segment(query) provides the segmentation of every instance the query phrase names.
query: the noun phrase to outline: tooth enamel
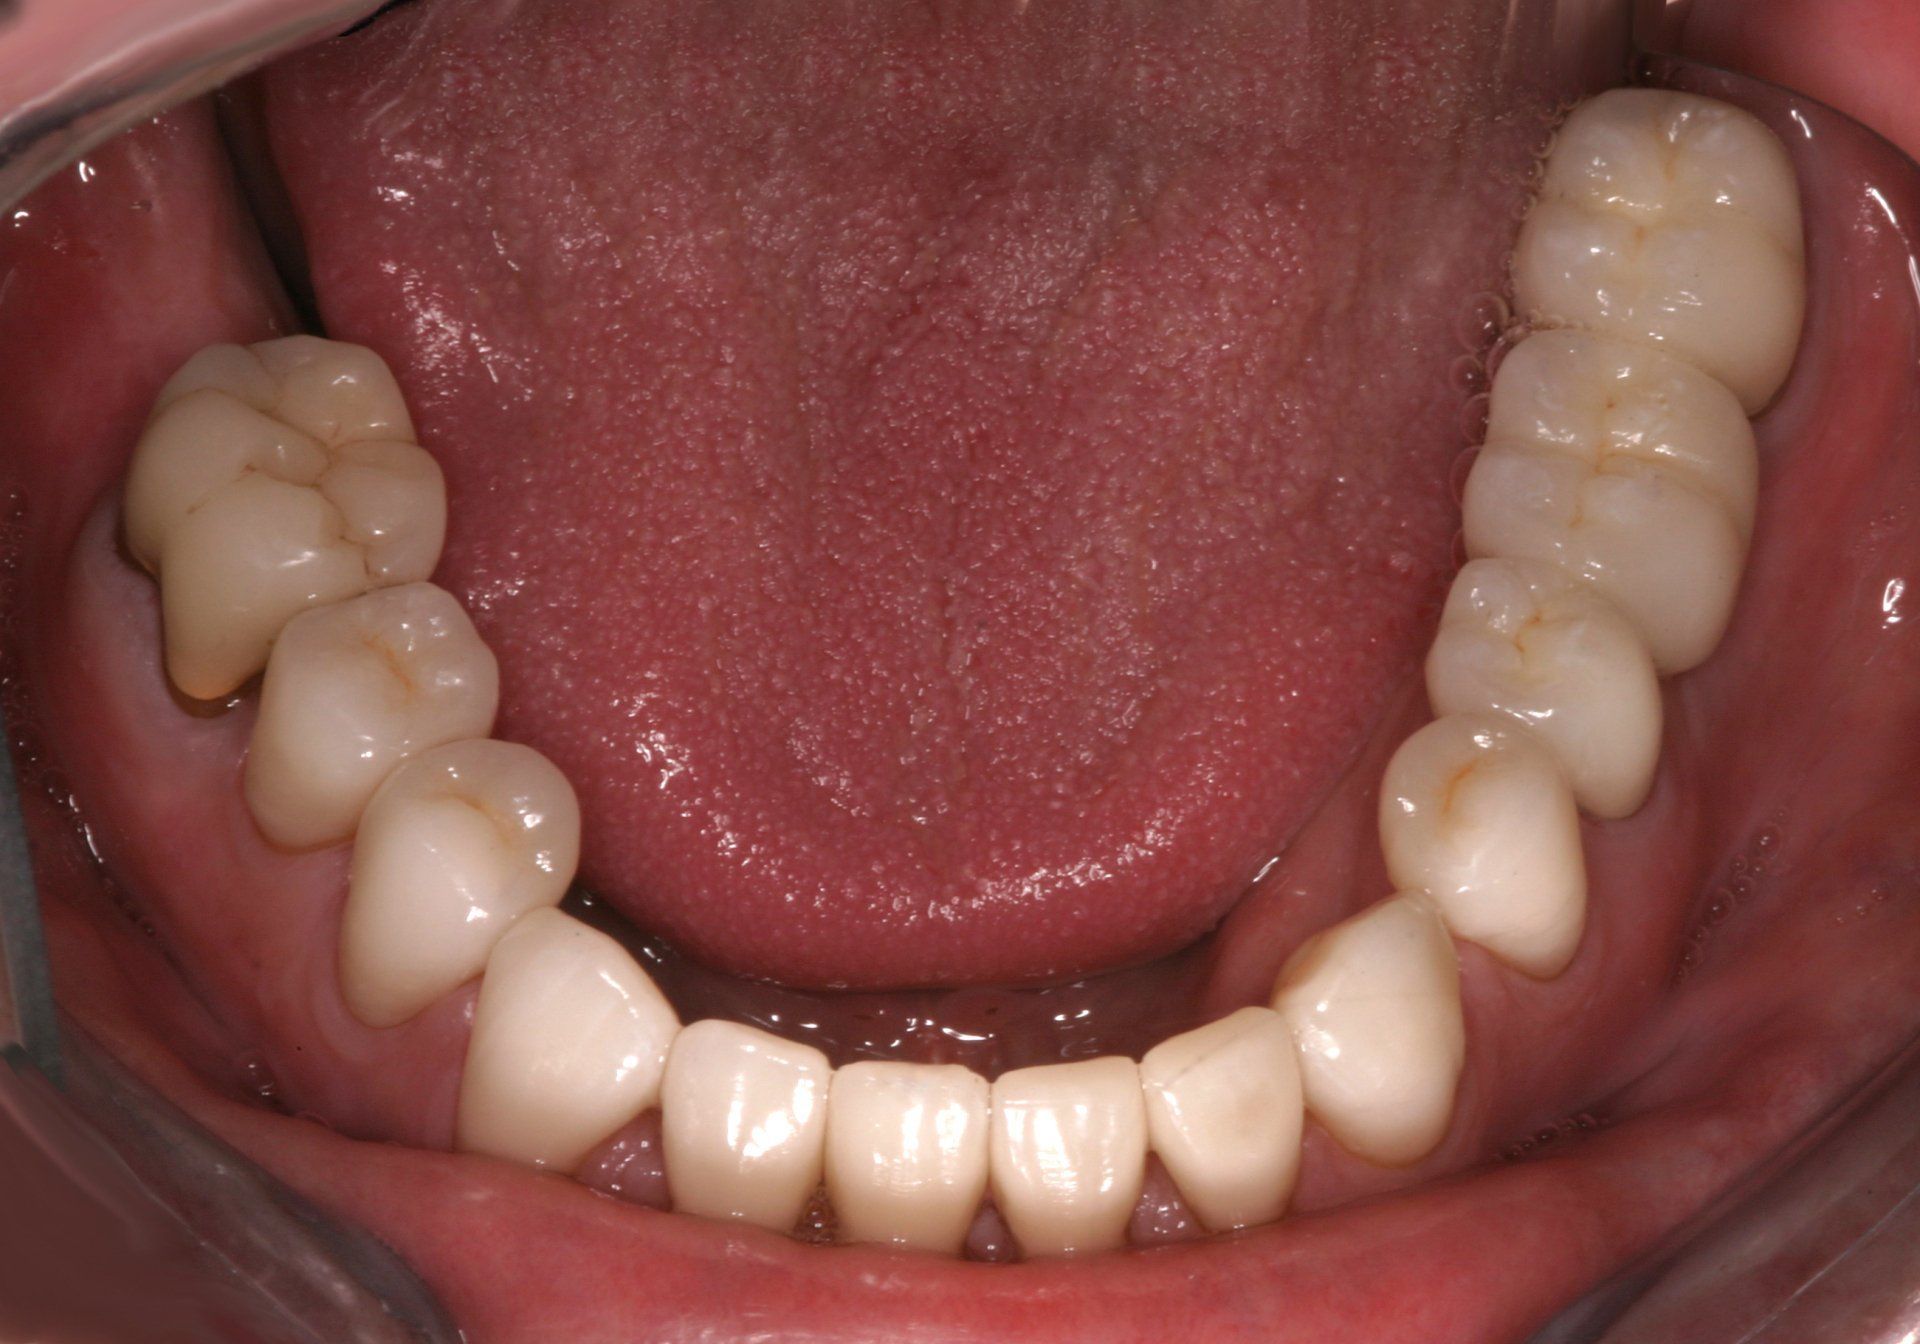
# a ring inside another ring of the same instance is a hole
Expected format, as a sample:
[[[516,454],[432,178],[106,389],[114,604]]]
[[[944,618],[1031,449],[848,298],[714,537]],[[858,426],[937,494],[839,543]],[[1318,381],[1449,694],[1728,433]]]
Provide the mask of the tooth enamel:
[[[571,787],[558,769],[530,747],[492,740],[467,740],[436,748],[400,764],[372,797],[356,832],[349,892],[341,928],[341,985],[349,1008],[367,1025],[384,1028],[402,1022],[483,971],[492,946],[527,911],[560,903],[576,871],[581,815]]]
[[[1303,1122],[1302,1086],[1291,1035],[1285,1022],[1268,1008],[1246,1008],[1218,1021],[1170,1039],[1146,1053],[1140,1065],[1150,1140],[1188,1205],[1210,1231],[1225,1231],[1274,1221],[1284,1213],[1297,1174]]]
[[[1757,453],[1752,428],[1737,399],[1721,384],[1686,363],[1661,352],[1583,331],[1537,331],[1516,344],[1501,362],[1491,388],[1485,439],[1556,448],[1599,467],[1614,458],[1657,464],[1725,508],[1744,541],[1751,535],[1758,481]]]
[[[201,352],[168,384],[130,464],[124,507],[127,542],[134,558],[160,578],[168,673],[185,693],[206,699],[228,694],[259,670],[279,629],[298,612],[386,585],[424,580],[438,562],[445,526],[444,483],[433,458],[411,442],[412,429],[397,387],[378,357],[361,348],[301,336],[254,347],[217,346]]]
[[[1663,675],[1697,666],[1713,652],[1730,618],[1744,561],[1745,541],[1727,509],[1662,466],[1612,456],[1595,465],[1554,448],[1490,440],[1480,451],[1467,478],[1462,505],[1463,532],[1469,556],[1536,560],[1591,584],[1634,623]]]
[[[1586,883],[1576,803],[1557,759],[1510,719],[1488,714],[1453,714],[1434,721],[1412,735],[1392,758],[1381,785],[1380,834],[1389,875],[1397,888],[1428,892],[1451,933],[1483,946],[1508,963],[1541,979],[1558,975],[1577,950],[1584,923]]]
[[[1069,1255],[1123,1246],[1128,1223],[1144,1184],[1147,1125],[1138,1065],[1120,1056],[1026,1068],[1005,1073],[993,1083],[990,1159],[991,1182],[996,1206],[1027,1257]]]
[[[500,939],[488,961],[476,1007],[458,1105],[456,1144],[461,1149],[571,1173],[593,1148],[658,1101],[665,1059],[678,1029],[678,1018],[651,980],[616,941],[552,908],[529,911]]]
[[[670,1051],[662,1094],[662,1120],[667,1178],[676,1211],[718,1219],[740,1220],[782,1232],[793,1229],[822,1178],[830,1067],[822,1052],[741,1024],[707,1019],[685,1028]]]
[[[1304,944],[1281,971],[1272,1007],[1287,1021],[1298,1051],[1307,1110],[1349,1151],[1378,1165],[1406,1165],[1425,1155],[1442,1139],[1450,1122],[1465,1043],[1456,958],[1446,930],[1430,900],[1418,893],[1401,893],[1333,927]]]
[[[458,602],[441,588],[421,583],[389,588],[301,614],[288,623],[276,642],[267,668],[245,774],[245,796],[264,835],[285,848],[306,848],[350,837],[375,789],[400,761],[432,747],[489,733],[499,692],[497,665]]]
[[[1539,199],[1522,227],[1514,259],[1514,290],[1520,312],[1546,324],[1580,326],[1634,341],[1659,344],[1726,384],[1749,414],[1763,408],[1784,380],[1797,347],[1804,303],[1803,248],[1797,185],[1790,159],[1777,139],[1752,116],[1732,106],[1692,95],[1647,89],[1618,89],[1586,101],[1569,116],[1549,156]]]
[[[835,1071],[828,1103],[824,1175],[842,1240],[887,1243],[956,1255],[963,1246],[988,1183],[989,1086],[984,1078],[961,1066],[862,1061]]]
[[[1644,801],[1657,765],[1663,710],[1655,671],[1643,641],[1626,619],[1599,594],[1543,564],[1487,558],[1470,562],[1455,579],[1425,666],[1429,698],[1437,716],[1493,710],[1520,721],[1559,758],[1581,807],[1604,819],[1628,816]]]

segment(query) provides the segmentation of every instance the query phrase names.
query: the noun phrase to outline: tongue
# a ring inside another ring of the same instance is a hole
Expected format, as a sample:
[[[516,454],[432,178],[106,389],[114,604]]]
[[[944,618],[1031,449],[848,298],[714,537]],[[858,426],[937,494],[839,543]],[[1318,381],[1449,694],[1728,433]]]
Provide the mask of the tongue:
[[[1040,979],[1153,957],[1208,929],[1308,815],[1415,662],[1451,552],[1450,462],[1464,439],[1460,352],[1477,337],[1472,296],[1499,286],[1514,199],[1540,124],[1490,118],[1492,51],[1443,30],[1407,34],[1398,15],[1302,41],[1284,5],[1213,28],[1040,10],[944,21],[923,8],[709,15],[601,4],[406,8],[274,75],[266,113],[331,334],[372,343],[393,361],[451,484],[452,525],[441,581],[466,598],[503,664],[502,735],[534,743],[568,770],[588,815],[584,880],[643,926],[727,970],[800,984],[873,986]]]

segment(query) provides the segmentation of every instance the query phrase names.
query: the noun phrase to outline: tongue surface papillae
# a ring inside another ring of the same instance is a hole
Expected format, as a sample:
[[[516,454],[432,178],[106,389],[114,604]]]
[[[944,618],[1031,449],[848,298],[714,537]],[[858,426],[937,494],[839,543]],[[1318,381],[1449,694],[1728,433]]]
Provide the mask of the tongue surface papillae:
[[[1012,982],[1135,961],[1170,950],[1217,920],[1339,775],[1426,637],[1457,525],[1447,487],[1467,393],[1448,378],[1473,296],[1499,287],[1513,216],[1543,125],[1543,91],[1498,85],[1495,25],[1466,17],[1410,26],[1401,11],[1304,25],[1292,6],[1197,18],[1047,6],[944,18],[935,10],[716,12],[599,3],[562,6],[419,6],[274,74],[266,110],[330,334],[371,344],[391,358],[450,480],[452,529],[441,581],[466,598],[504,666],[502,734],[535,744],[565,767],[587,806],[585,881],[641,924],[723,969],[808,985]]]

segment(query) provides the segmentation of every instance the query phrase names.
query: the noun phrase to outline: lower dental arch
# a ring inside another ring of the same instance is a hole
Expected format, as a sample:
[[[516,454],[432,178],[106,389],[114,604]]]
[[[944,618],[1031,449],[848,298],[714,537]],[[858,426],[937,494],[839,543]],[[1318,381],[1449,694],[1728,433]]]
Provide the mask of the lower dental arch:
[[[650,977],[616,941],[557,909],[579,861],[581,811],[563,774],[532,748],[492,739],[499,671],[457,599],[429,582],[445,537],[445,486],[385,365],[367,349],[306,336],[201,351],[163,388],[130,467],[123,508],[129,553],[158,579],[168,674],[186,695],[219,699],[264,672],[243,785],[264,836],[287,850],[355,842],[338,967],[345,1002],[368,1027],[393,1027],[480,976],[456,1119],[456,1147],[569,1173],[621,1128],[658,1107],[668,1187],[675,1210],[792,1231],[824,1184],[839,1238],[959,1254],[987,1195],[1027,1257],[1122,1247],[1154,1153],[1203,1227],[1218,1233],[1279,1219],[1290,1201],[1308,1114],[1356,1157],[1390,1167],[1420,1160],[1446,1136],[1466,1049],[1454,937],[1475,943],[1525,976],[1553,979],[1578,952],[1587,896],[1579,813],[1607,821],[1638,810],[1653,782],[1662,730],[1659,680],[1705,661],[1728,625],[1753,525],[1758,466],[1749,418],[1773,399],[1793,362],[1805,302],[1800,207],[1791,162],[1774,136],[1744,111],[1690,94],[1621,88],[1577,106],[1557,134],[1512,260],[1515,308],[1529,329],[1494,370],[1485,435],[1462,492],[1465,551],[1424,670],[1434,718],[1394,754],[1380,787],[1379,832],[1394,893],[1309,940],[1283,966],[1267,1006],[1246,1007],[1146,1052],[1018,1069],[991,1082],[962,1066],[866,1061],[834,1069],[818,1049],[726,1020],[682,1023]]]

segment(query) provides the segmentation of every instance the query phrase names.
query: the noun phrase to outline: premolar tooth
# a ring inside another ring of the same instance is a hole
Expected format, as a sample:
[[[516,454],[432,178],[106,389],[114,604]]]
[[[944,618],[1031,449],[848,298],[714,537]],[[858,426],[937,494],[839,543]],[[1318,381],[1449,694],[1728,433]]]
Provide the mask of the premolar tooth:
[[[651,979],[616,941],[560,912],[544,908],[528,912],[499,940],[489,958],[477,1003],[459,1099],[455,1144],[461,1149],[571,1172],[594,1147],[658,1101],[664,1062],[678,1028],[678,1019]]]
[[[1428,892],[1449,930],[1532,975],[1547,979],[1561,972],[1577,950],[1584,923],[1586,884],[1578,815],[1572,793],[1557,759],[1513,720],[1488,714],[1455,714],[1437,720],[1409,737],[1389,763],[1381,788],[1380,829],[1388,871],[1396,887]]]
[[[841,1240],[879,1242],[957,1255],[963,1246],[988,1182],[989,1085],[984,1078],[961,1066],[862,1061],[835,1071],[828,1104],[825,1174]]]
[[[676,1211],[718,1219],[739,1220],[779,1231],[792,1230],[821,1179],[831,1067],[821,1051],[741,1024],[705,1019],[684,1029],[669,1056],[662,1094],[664,1150],[667,1178]]]
[[[1268,1008],[1251,1007],[1168,1040],[1145,1054],[1140,1065],[1151,1145],[1203,1225],[1215,1232],[1257,1225],[1278,1219],[1286,1208],[1298,1169],[1303,1119],[1302,1085],[1288,1024]]]
[[[1491,390],[1485,439],[1557,448],[1598,466],[1611,458],[1634,459],[1661,466],[1726,508],[1744,539],[1751,535],[1758,482],[1757,452],[1752,427],[1737,399],[1720,383],[1684,361],[1653,349],[1585,331],[1538,331],[1517,343],[1500,363]]]
[[[201,351],[168,383],[130,464],[124,508],[129,550],[160,579],[169,674],[187,694],[210,699],[229,693],[260,669],[280,628],[297,612],[386,585],[424,580],[438,561],[445,529],[444,483],[437,463],[416,445],[399,390],[378,357],[364,348],[299,336],[250,348],[218,346]]]
[[[1463,532],[1469,556],[1537,560],[1592,585],[1620,610],[1643,636],[1658,671],[1669,675],[1699,665],[1713,652],[1731,617],[1745,556],[1745,540],[1729,510],[1664,466],[1615,456],[1591,463],[1557,449],[1510,441],[1489,441],[1479,452],[1468,475],[1462,503]]]
[[[1273,1006],[1291,1028],[1299,1055],[1307,1110],[1348,1150],[1379,1165],[1407,1165],[1429,1152],[1442,1138],[1450,1121],[1466,1046],[1456,958],[1447,932],[1431,902],[1419,893],[1401,893],[1321,933],[1297,951],[1280,973]]]
[[[1496,711],[1522,722],[1559,757],[1581,806],[1601,818],[1625,817],[1639,808],[1653,780],[1661,738],[1662,706],[1656,673],[1643,640],[1627,620],[1600,594],[1544,564],[1485,558],[1468,563],[1454,580],[1426,666],[1427,691],[1436,715]]]
[[[245,774],[245,794],[258,824],[270,840],[285,847],[302,849],[350,837],[374,791],[400,761],[432,747],[489,733],[499,696],[497,664],[456,599],[434,585],[421,583],[383,589],[328,607],[307,611],[290,621],[275,644],[266,673]]]
[[[1515,296],[1521,312],[1550,324],[1578,326],[1667,347],[1727,385],[1750,414],[1765,406],[1784,380],[1796,350],[1804,305],[1803,247],[1798,194],[1792,163],[1778,140],[1750,114],[1714,100],[1661,90],[1619,88],[1585,102],[1568,117],[1549,156],[1540,197],[1521,230],[1514,261]]]
[[[481,972],[494,945],[528,911],[560,903],[576,870],[581,819],[575,795],[561,771],[528,746],[492,740],[468,740],[436,748],[402,763],[371,798],[356,833],[348,898],[341,926],[341,983],[348,1006],[367,1025],[386,1028],[404,1021]]]
[[[1004,1074],[993,1083],[990,1164],[995,1203],[1027,1257],[1067,1255],[1120,1247],[1124,1243],[1129,1220],[1144,1184],[1147,1126],[1139,1069],[1133,1061],[1117,1056],[1070,1063],[1023,1068]]]

